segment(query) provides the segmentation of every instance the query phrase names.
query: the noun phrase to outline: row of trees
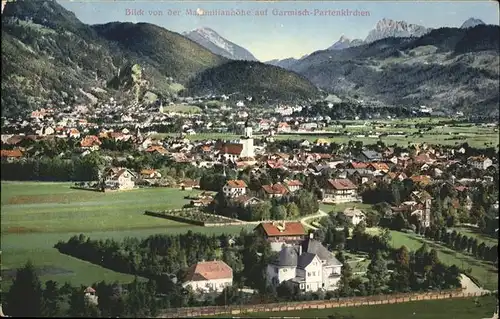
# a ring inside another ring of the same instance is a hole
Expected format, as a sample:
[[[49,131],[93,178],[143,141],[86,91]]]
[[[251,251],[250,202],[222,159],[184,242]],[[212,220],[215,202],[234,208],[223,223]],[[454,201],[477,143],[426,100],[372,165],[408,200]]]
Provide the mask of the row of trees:
[[[484,242],[479,242],[477,238],[470,236],[471,237],[458,233],[456,230],[450,231],[444,227],[440,229],[432,228],[426,228],[423,233],[425,237],[430,239],[444,243],[448,247],[460,252],[466,252],[476,257],[477,258],[492,262],[496,262],[498,259],[498,245],[489,246]]]

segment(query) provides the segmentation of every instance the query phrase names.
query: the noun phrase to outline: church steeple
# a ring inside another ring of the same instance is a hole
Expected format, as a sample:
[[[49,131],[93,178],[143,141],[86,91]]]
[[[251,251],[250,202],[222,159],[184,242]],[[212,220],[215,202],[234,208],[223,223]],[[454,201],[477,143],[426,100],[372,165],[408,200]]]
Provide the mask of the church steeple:
[[[244,138],[250,139],[248,138],[253,138],[252,131],[252,126],[250,120],[250,118],[248,117],[245,123],[244,134]]]

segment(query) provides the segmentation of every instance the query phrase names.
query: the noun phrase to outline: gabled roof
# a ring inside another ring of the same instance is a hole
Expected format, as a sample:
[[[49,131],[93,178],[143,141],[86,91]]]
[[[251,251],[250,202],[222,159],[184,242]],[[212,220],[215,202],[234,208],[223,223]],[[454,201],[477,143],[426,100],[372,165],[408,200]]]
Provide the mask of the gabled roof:
[[[247,186],[247,184],[242,180],[229,180],[228,182],[227,180],[226,186],[230,187],[231,188],[246,188]]]
[[[381,154],[375,151],[369,150],[364,150],[361,152],[366,158],[371,159],[379,159],[381,158]]]
[[[331,252],[325,247],[319,241],[314,239],[309,238],[307,239],[302,244],[304,253],[305,252],[311,253],[317,255],[318,255],[319,259],[323,261],[325,261],[326,265],[343,265],[340,261],[336,259],[332,252]]]
[[[1,150],[1,157],[17,158],[22,157],[23,154],[22,153],[19,149],[16,149],[12,150]]]
[[[298,258],[297,263],[297,267],[303,269],[305,269],[316,257],[316,255],[312,253],[307,252],[303,252]]]
[[[262,187],[267,194],[282,195],[283,195],[289,192],[288,191],[284,185],[278,183],[276,184],[266,185],[262,185]]]
[[[221,145],[218,145],[217,150],[218,148],[221,154],[238,155],[238,157],[241,153],[243,149],[243,144],[229,143],[225,143]]]
[[[184,281],[201,281],[208,280],[227,279],[233,277],[233,272],[231,268],[225,262],[221,261],[210,261],[206,262],[199,262],[189,267],[186,274]]]
[[[273,222],[275,223],[262,223],[257,226],[257,228],[261,227],[264,231],[264,232],[268,237],[283,236],[302,236],[306,235],[305,229],[301,222],[283,222],[284,227],[279,223]]]
[[[288,266],[297,266],[298,258],[298,250],[296,247],[290,246],[284,246],[271,263],[274,265],[283,267]]]
[[[348,179],[329,179],[328,182],[330,187],[337,190],[344,190],[357,189],[357,186],[353,184],[353,182]]]

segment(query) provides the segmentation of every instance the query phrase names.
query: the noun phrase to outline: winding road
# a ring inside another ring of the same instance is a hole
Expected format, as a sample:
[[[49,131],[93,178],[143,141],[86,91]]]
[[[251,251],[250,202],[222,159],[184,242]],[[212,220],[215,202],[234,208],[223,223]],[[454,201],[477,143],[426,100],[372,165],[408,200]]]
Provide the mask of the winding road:
[[[329,215],[325,212],[319,209],[317,214],[310,215],[303,218],[300,221],[303,225],[314,230],[317,230],[317,227],[313,226],[307,222],[308,220],[313,219],[319,218],[322,217],[327,216]]]

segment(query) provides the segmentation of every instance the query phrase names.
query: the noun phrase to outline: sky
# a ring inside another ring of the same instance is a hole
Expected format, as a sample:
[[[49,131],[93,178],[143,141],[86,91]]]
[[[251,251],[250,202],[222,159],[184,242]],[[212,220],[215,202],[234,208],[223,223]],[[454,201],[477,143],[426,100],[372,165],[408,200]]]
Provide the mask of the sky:
[[[326,1],[265,1],[163,1],[155,0],[145,1],[117,0],[85,1],[57,0],[65,8],[75,13],[82,22],[89,24],[98,24],[117,21],[126,22],[145,22],[155,24],[172,31],[180,33],[203,27],[209,27],[225,38],[247,49],[260,61],[293,57],[298,58],[318,50],[326,49],[334,43],[343,35],[351,39],[357,38],[364,39],[379,20],[386,18],[435,28],[442,27],[458,27],[470,17],[478,18],[488,24],[499,24],[499,6],[497,1],[411,2],[401,1],[397,2],[357,1],[334,2]],[[246,15],[213,15],[221,10],[243,11]],[[303,13],[307,10],[308,15],[280,15],[280,12],[294,12],[298,10]],[[328,14],[326,10],[337,11],[344,10],[344,16],[333,13]],[[193,12],[204,12],[204,15],[189,14]],[[354,16],[355,9],[359,12],[358,16]]]

